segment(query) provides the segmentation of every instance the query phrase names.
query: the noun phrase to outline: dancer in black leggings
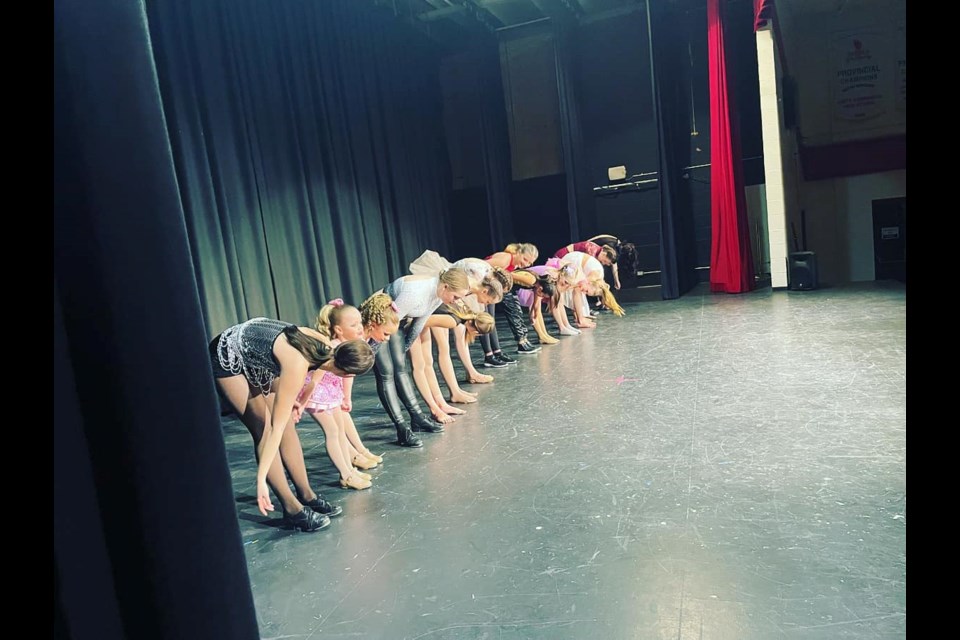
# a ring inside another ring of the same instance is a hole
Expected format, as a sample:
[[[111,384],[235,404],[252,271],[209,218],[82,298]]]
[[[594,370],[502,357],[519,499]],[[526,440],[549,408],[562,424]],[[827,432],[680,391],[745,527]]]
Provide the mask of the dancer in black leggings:
[[[469,283],[466,273],[457,269],[448,269],[436,277],[412,275],[399,278],[382,290],[394,300],[401,326],[400,331],[383,346],[377,349],[374,369],[380,400],[397,430],[398,444],[407,447],[422,447],[422,441],[413,431],[442,432],[444,426],[425,416],[416,398],[416,391],[406,361],[406,353],[419,338],[433,312],[442,304],[454,304],[469,293]],[[410,426],[404,420],[401,403],[410,415]]]
[[[532,265],[538,257],[538,250],[535,245],[528,243],[512,243],[503,250],[484,258],[488,263],[509,272]],[[527,355],[539,352],[540,347],[532,345],[526,338],[526,326],[522,319],[522,313],[514,292],[505,292],[502,304],[518,346],[517,355]],[[484,366],[497,368],[517,362],[502,352],[495,329],[486,339],[481,338],[485,356]],[[488,313],[495,317],[495,308],[491,305],[486,308]],[[517,322],[518,315],[521,320]]]

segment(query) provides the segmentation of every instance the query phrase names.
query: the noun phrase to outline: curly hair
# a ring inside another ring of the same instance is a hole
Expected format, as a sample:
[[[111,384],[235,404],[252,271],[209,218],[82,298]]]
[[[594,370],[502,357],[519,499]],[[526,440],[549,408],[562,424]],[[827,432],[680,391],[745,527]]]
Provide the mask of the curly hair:
[[[359,309],[363,326],[367,328],[373,325],[391,325],[399,323],[399,315],[395,308],[392,297],[385,293],[377,293],[372,295],[362,302]]]
[[[491,277],[495,278],[500,284],[504,293],[509,292],[512,288],[514,283],[512,274],[501,267],[492,267]]]

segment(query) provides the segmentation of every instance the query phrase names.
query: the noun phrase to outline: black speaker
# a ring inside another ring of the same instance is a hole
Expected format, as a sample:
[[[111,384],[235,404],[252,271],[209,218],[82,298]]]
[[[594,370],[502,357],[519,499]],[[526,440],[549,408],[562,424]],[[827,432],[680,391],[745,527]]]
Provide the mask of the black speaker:
[[[818,274],[816,256],[814,252],[808,251],[790,253],[788,257],[788,288],[791,290],[811,290],[818,288]]]

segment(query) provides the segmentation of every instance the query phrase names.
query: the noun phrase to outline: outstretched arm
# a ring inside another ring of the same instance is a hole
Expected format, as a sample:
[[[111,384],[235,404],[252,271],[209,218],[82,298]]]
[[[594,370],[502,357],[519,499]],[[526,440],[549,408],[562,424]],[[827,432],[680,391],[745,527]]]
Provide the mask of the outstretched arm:
[[[341,404],[341,410],[349,413],[352,409],[352,389],[354,381],[354,377],[343,378],[343,400]]]
[[[549,345],[558,343],[559,341],[548,333],[545,326],[541,305],[543,301],[537,300],[531,308],[531,322],[536,332],[541,343]]]
[[[424,325],[425,328],[441,328],[452,329],[456,327],[458,323],[454,317],[446,313],[434,313],[428,317]]]
[[[469,346],[466,341],[465,335],[466,329],[462,324],[454,330],[456,350],[461,361],[466,371],[468,381],[491,382],[494,377],[481,374],[477,371],[473,364],[470,353]]]
[[[455,370],[450,353],[449,336],[449,329],[435,328],[432,330],[434,341],[437,345],[437,362],[445,382],[451,393],[451,402],[472,402],[470,395],[463,391],[458,382]]]
[[[292,411],[293,423],[298,423],[302,417],[303,407],[309,400],[313,393],[319,380],[323,372],[317,371],[311,378],[310,382],[302,388],[294,403]]]

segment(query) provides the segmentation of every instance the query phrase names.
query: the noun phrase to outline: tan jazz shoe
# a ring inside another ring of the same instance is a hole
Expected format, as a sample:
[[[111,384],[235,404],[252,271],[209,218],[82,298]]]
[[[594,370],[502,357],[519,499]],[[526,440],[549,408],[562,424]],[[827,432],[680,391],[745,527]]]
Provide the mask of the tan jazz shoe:
[[[371,475],[358,470],[355,470],[355,474],[360,476],[363,479],[367,481],[372,481],[372,477]]]
[[[370,488],[372,484],[370,481],[363,478],[358,474],[354,474],[346,479],[340,478],[340,484],[342,488],[349,488],[359,490]]]
[[[352,462],[355,467],[362,469],[371,469],[376,467],[378,463],[372,459],[368,458],[362,454],[358,454],[353,457]]]
[[[383,457],[375,454],[366,449],[359,453],[365,457],[379,464],[383,464]]]

